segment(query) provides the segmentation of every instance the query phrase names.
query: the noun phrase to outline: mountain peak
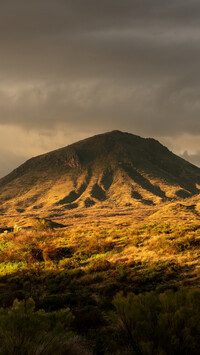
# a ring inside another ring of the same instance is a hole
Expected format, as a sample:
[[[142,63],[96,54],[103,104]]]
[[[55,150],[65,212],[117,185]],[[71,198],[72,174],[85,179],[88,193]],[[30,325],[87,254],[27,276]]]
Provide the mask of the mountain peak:
[[[72,209],[86,208],[94,206],[122,206],[155,205],[165,201],[189,197],[199,193],[200,179],[200,169],[172,153],[155,139],[142,137],[128,133],[116,130],[102,134],[96,135],[51,152],[32,158],[4,178],[0,180],[0,189],[1,209],[2,213],[38,213],[42,210],[49,213],[62,211],[63,212]]]

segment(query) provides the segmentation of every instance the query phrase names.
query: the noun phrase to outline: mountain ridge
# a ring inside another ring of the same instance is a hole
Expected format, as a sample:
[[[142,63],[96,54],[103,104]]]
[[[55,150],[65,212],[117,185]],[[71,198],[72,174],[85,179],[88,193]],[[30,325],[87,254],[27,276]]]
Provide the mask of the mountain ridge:
[[[2,213],[17,212],[15,213],[34,212],[44,210],[48,211],[69,210],[99,206],[136,206],[141,203],[147,205],[156,205],[166,201],[192,197],[199,194],[200,182],[200,169],[194,165],[177,156],[156,140],[152,138],[145,138],[125,132],[114,131],[93,136],[59,149],[31,158],[0,180],[0,197]]]

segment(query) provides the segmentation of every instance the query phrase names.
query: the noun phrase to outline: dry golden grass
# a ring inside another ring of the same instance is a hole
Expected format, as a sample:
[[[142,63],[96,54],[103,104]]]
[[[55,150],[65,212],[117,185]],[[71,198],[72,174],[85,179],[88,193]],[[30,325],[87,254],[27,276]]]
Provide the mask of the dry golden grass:
[[[130,271],[137,265],[146,265],[145,267],[150,268],[154,265],[165,264],[175,264],[181,270],[175,278],[180,278],[177,282],[187,282],[190,278],[190,282],[196,284],[199,279],[200,231],[200,225],[199,220],[195,214],[193,219],[188,218],[187,211],[194,213],[194,209],[189,209],[184,205],[179,206],[185,213],[185,219],[177,220],[173,213],[175,205],[177,213],[177,205],[172,204],[171,209],[167,208],[171,216],[166,223],[165,214],[159,223],[152,222],[148,214],[154,212],[150,209],[143,211],[137,211],[134,216],[131,210],[126,210],[123,214],[122,209],[112,211],[94,210],[94,215],[88,213],[87,215],[76,215],[71,214],[66,218],[59,218],[56,222],[62,222],[65,226],[54,230],[48,229],[45,231],[39,229],[35,230],[20,230],[16,232],[4,233],[0,234],[0,244],[2,248],[0,261],[4,266],[1,273],[5,273],[5,263],[17,263],[22,263],[24,269],[28,270],[31,264],[36,264],[40,267],[48,269],[67,270],[73,268],[92,273],[103,271],[106,272],[111,269],[121,265],[130,269]],[[148,213],[146,219],[140,214]],[[33,225],[33,220],[29,220]]]

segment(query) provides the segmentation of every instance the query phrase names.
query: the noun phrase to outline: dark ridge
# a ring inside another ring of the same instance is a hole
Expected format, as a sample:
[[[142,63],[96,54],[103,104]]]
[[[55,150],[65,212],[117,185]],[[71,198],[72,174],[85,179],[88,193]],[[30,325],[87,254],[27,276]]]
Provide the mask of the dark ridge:
[[[159,186],[153,185],[152,185],[150,181],[144,177],[137,171],[133,167],[125,165],[123,165],[123,169],[127,172],[128,176],[135,182],[141,186],[142,188],[147,190],[153,194],[166,199],[165,192],[161,190]]]
[[[111,169],[107,169],[103,174],[102,178],[101,179],[101,183],[106,191],[107,190],[108,190],[112,184],[113,182],[113,177],[114,173]]]
[[[20,213],[22,213],[26,210],[24,209],[16,208],[16,211]]]
[[[131,195],[131,197],[139,200],[143,198],[142,197],[141,194],[136,191],[132,190]]]
[[[31,208],[35,210],[43,208],[43,204],[42,203],[38,205],[35,205]]]
[[[72,191],[65,197],[56,203],[56,205],[61,205],[69,203],[71,203],[77,199],[78,197],[78,195],[74,190]]]
[[[85,183],[83,183],[78,190],[78,194],[79,196],[83,194],[82,193],[86,190],[87,186],[87,184]]]
[[[98,199],[96,200],[102,201],[106,200],[106,195],[102,188],[96,183],[97,184],[94,184],[92,189],[91,191],[91,195],[92,197]]]
[[[176,194],[178,197],[185,198],[191,197],[191,193],[189,193],[189,192],[182,189],[181,189],[177,191]]]
[[[74,190],[73,190],[65,197],[56,203],[58,205],[62,205],[67,203],[71,203],[77,200],[82,194],[86,189],[87,188],[87,184],[83,183],[78,190],[78,192],[77,192]]]
[[[79,206],[78,205],[77,203],[73,203],[69,204],[63,205],[64,208],[70,210],[75,209]]]
[[[142,203],[146,205],[155,205],[153,201],[148,199],[142,199],[141,202]]]
[[[148,199],[144,199],[141,194],[136,191],[132,190],[131,195],[131,197],[138,200],[142,203],[146,205],[154,205],[154,202],[153,201]]]
[[[87,208],[92,206],[95,205],[95,201],[91,199],[89,197],[85,199],[87,200],[84,201],[85,207],[87,207]]]

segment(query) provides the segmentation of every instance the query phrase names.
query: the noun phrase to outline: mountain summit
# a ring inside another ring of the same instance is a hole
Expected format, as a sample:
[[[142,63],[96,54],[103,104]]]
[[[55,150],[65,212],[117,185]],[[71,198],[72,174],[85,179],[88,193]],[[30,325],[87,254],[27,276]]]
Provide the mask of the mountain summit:
[[[114,131],[103,134],[97,135],[62,148],[30,159],[16,169],[8,175],[0,180],[1,213],[16,212],[21,213],[25,212],[69,210],[95,206],[132,206],[140,204],[156,205],[161,202],[190,197],[200,192],[200,169],[174,154],[156,140],[149,138],[144,138],[131,134],[118,131]]]

